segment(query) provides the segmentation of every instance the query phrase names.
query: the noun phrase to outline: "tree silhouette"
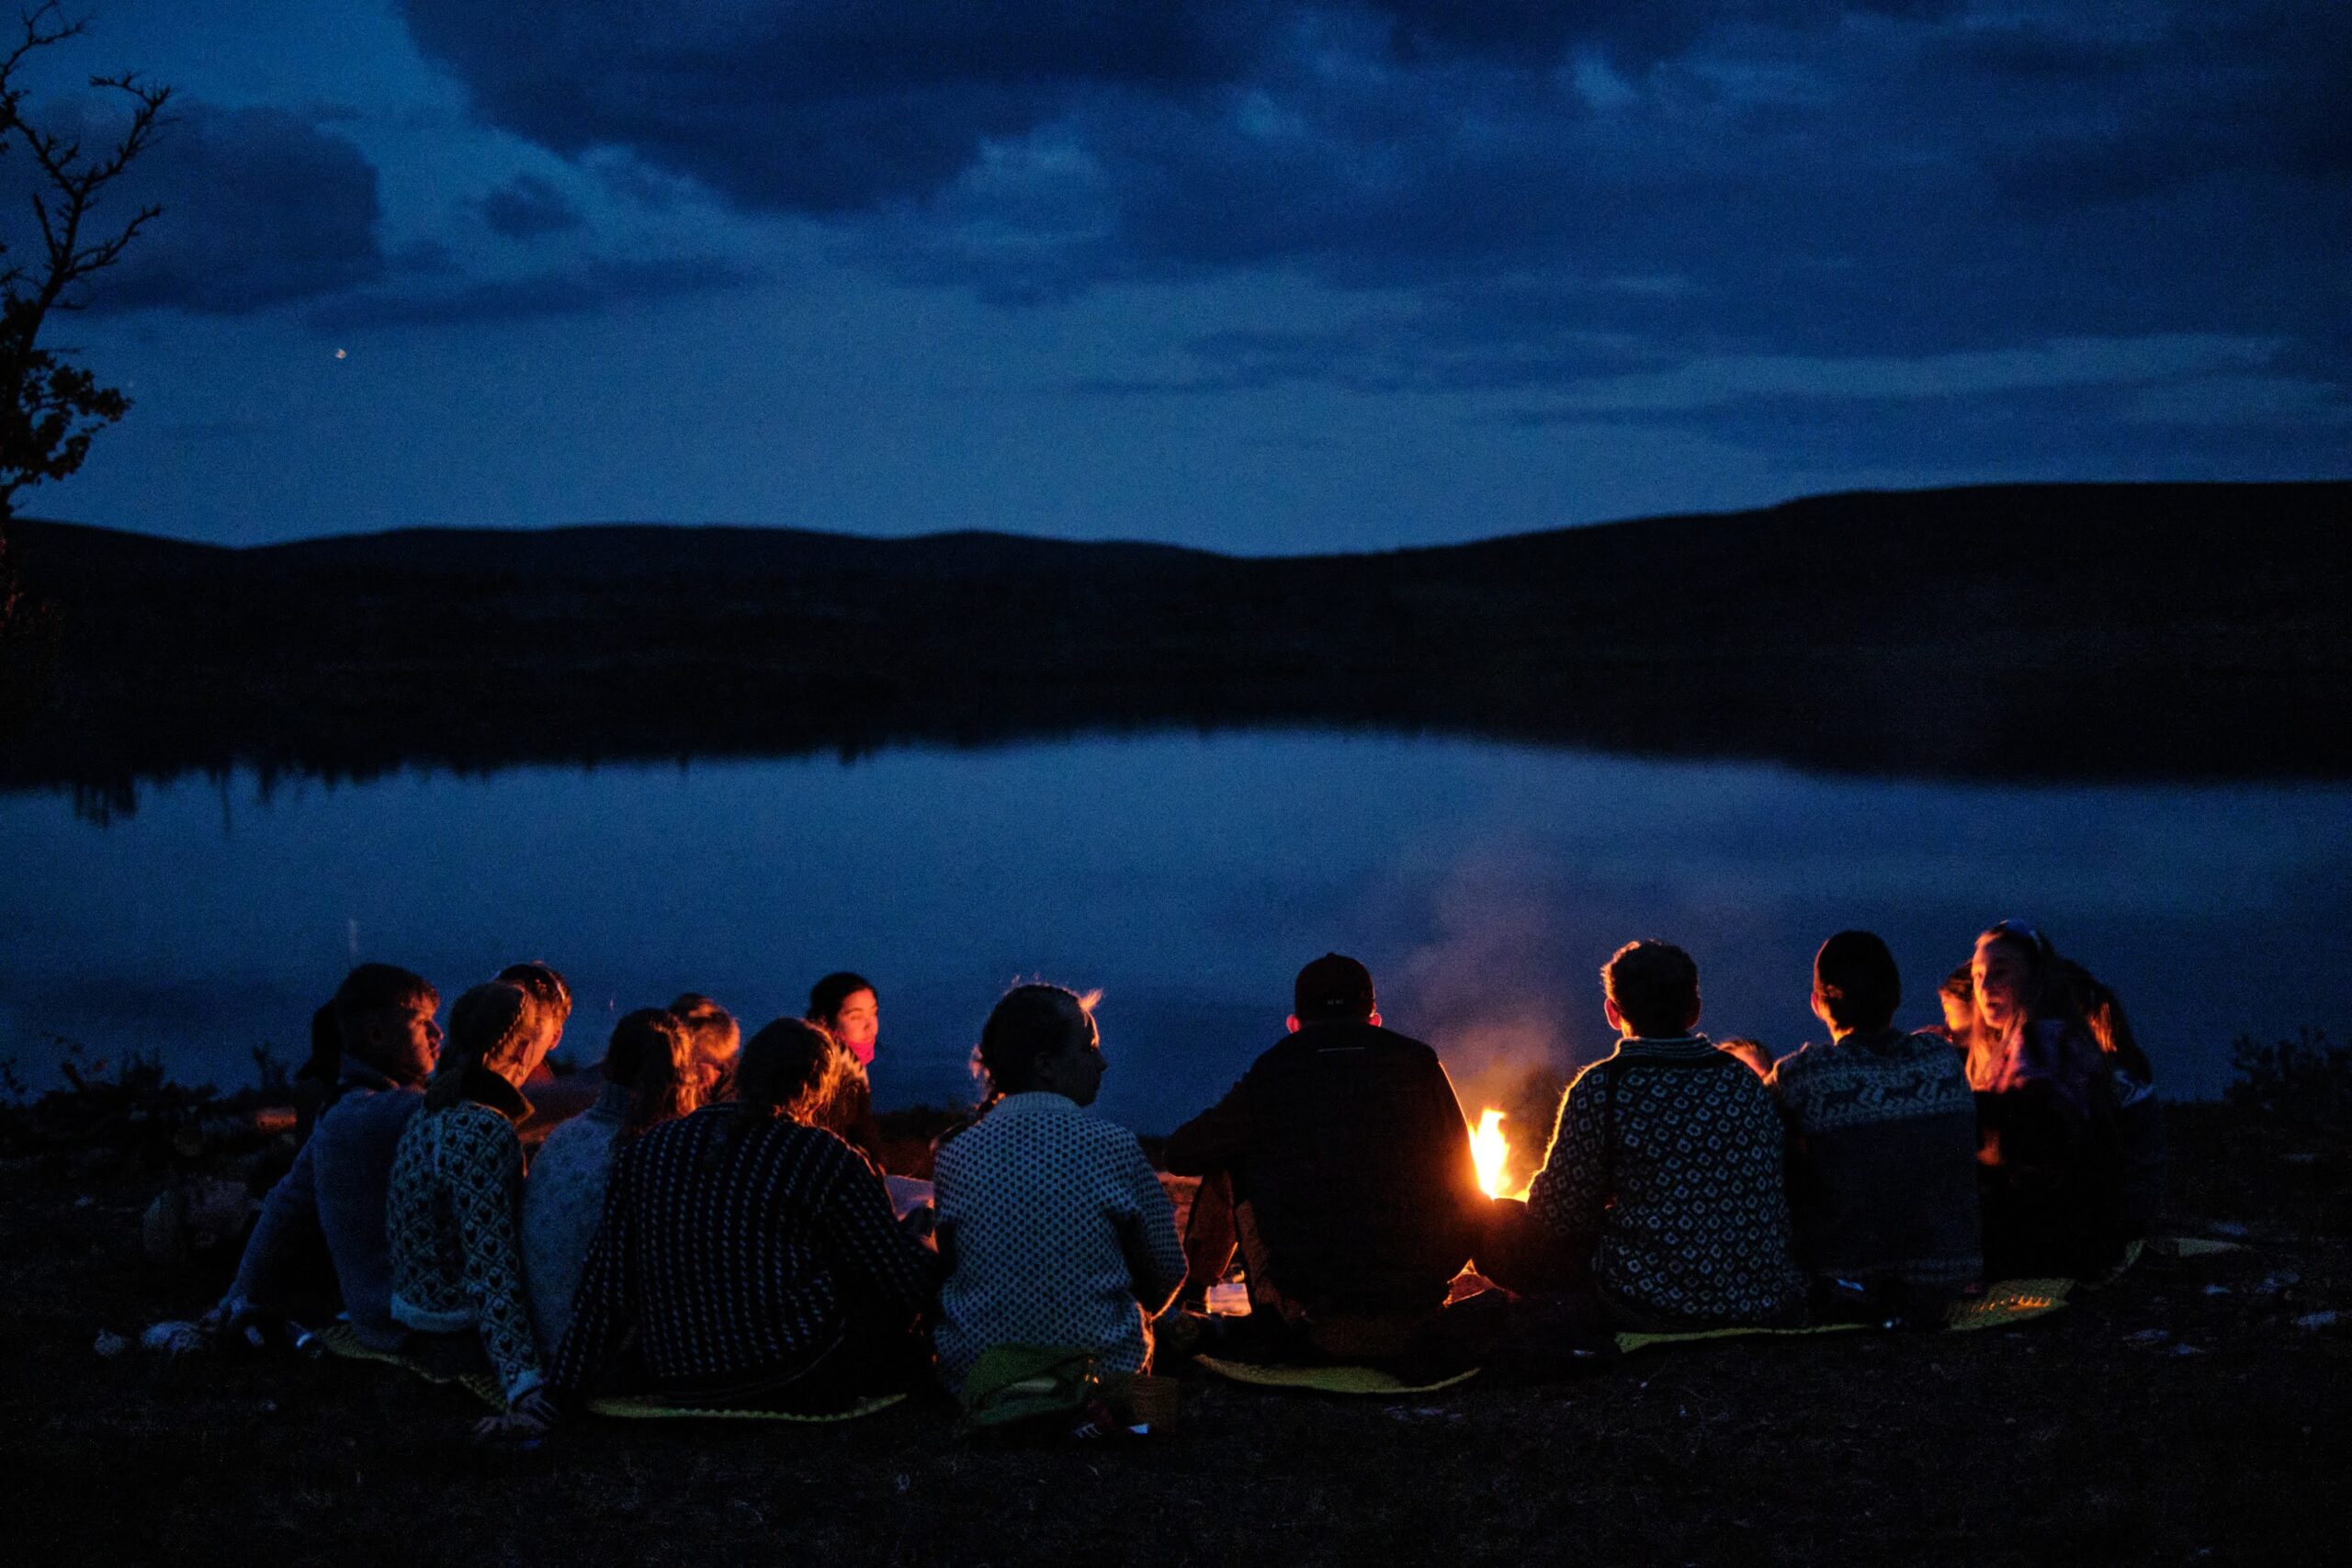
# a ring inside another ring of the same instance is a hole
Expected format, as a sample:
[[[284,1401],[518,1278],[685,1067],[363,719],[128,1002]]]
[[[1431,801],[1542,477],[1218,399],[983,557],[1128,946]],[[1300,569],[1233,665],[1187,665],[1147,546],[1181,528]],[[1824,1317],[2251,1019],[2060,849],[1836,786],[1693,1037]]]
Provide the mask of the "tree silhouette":
[[[148,148],[164,125],[172,88],[146,84],[131,73],[90,77],[91,88],[127,99],[130,118],[118,135],[99,148],[88,150],[74,131],[51,129],[27,117],[22,73],[32,57],[86,31],[87,18],[67,19],[54,0],[19,15],[20,32],[0,61],[0,156],[19,150],[35,165],[29,200],[40,241],[15,253],[0,239],[0,721],[21,703],[42,620],[18,584],[5,533],[19,491],[39,482],[63,479],[80,468],[95,433],[122,417],[129,400],[74,361],[73,350],[41,347],[40,336],[52,314],[80,309],[85,280],[114,265],[161,208],[144,205],[124,218],[102,221],[95,216],[103,195]]]

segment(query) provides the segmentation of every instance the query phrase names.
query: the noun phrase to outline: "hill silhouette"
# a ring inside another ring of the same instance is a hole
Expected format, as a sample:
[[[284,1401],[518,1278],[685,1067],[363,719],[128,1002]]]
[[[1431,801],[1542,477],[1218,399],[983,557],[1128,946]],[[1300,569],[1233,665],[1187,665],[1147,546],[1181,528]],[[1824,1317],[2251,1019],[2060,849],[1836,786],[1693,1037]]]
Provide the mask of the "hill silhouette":
[[[864,750],[906,741],[976,744],[1090,730],[1308,725],[1461,734],[1656,754],[1775,759],[1813,770],[2014,778],[2343,777],[2352,773],[2352,639],[2345,632],[2352,482],[2293,484],[2038,485],[1822,496],[1750,513],[1655,518],[1384,553],[1246,558],[1154,544],[1069,542],[972,532],[887,540],[786,529],[613,525],[531,531],[418,529],[235,549],[62,523],[18,522],[13,534],[28,583],[55,605],[59,634],[49,700],[0,753],[0,785],[77,787],[101,811],[148,778],[236,765],[345,777],[415,763],[479,771],[523,762]]]

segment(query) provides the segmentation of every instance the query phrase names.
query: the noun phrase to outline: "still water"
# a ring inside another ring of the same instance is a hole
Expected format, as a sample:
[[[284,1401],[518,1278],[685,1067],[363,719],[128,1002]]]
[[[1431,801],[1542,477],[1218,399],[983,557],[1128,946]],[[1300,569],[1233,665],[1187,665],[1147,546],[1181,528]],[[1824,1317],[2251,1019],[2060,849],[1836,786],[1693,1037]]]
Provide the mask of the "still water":
[[[1164,1131],[1214,1095],[1281,1031],[1296,966],[1335,947],[1372,964],[1388,1022],[1439,1045],[1470,1096],[1534,1061],[1569,1069],[1608,1049],[1595,970],[1623,940],[1658,934],[1699,959],[1710,1032],[1757,1036],[1781,1052],[1819,1032],[1805,1006],[1810,953],[1829,931],[1861,925],[1887,938],[1905,973],[1905,1020],[1934,1021],[1936,984],[1994,919],[2026,917],[2122,993],[2170,1092],[2210,1096],[2227,1083],[2232,1039],[2352,1022],[2352,788],[2017,786],[1817,779],[1773,766],[1655,761],[1457,740],[1298,732],[1072,740],[976,751],[900,750],[849,764],[812,759],[390,776],[363,785],[198,779],[142,789],[136,814],[99,826],[56,795],[0,796],[0,1050],[34,1086],[53,1080],[62,1040],[101,1056],[152,1048],[183,1077],[249,1082],[256,1044],[299,1061],[310,1012],[355,959],[388,959],[424,972],[448,998],[512,959],[543,957],[565,971],[579,996],[567,1054],[593,1062],[616,1013],[701,989],[753,1025],[798,1007],[820,973],[853,967],[878,982],[883,1021],[876,1094],[883,1105],[970,1098],[967,1050],[994,996],[1017,977],[1103,989],[1104,1112],[1142,1131]]]

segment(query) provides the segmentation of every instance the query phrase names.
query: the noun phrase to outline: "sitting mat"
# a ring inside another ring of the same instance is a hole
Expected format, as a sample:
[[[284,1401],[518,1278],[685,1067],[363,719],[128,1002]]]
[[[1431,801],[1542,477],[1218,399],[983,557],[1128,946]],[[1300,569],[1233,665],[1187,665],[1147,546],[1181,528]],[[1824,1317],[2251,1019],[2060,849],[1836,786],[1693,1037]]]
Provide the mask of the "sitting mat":
[[[1970,1331],[2009,1325],[2047,1314],[2064,1305],[2076,1281],[2065,1279],[2025,1279],[1995,1282],[1978,1297],[1956,1303],[1946,1314],[1946,1331]],[[1735,1326],[1684,1332],[1622,1332],[1615,1337],[1618,1349],[1627,1351],[1652,1346],[1743,1337],[1789,1337],[1841,1332],[1870,1326],[1855,1323],[1837,1323],[1792,1328]]]
[[[828,1424],[857,1419],[899,1404],[909,1397],[901,1392],[870,1396],[841,1411],[817,1414],[737,1407],[684,1405],[664,1404],[661,1396],[652,1394],[600,1397],[588,1402],[587,1409],[594,1415],[626,1418],[688,1418],[770,1421],[800,1424]]]
[[[453,1375],[436,1371],[401,1353],[376,1349],[364,1344],[348,1324],[337,1324],[315,1332],[313,1337],[331,1354],[343,1359],[378,1362],[399,1367],[437,1384],[460,1386],[494,1407],[503,1410],[506,1401],[495,1377],[484,1371]]]
[[[2149,1238],[2146,1244],[2148,1250],[2161,1256],[2178,1258],[2200,1257],[2245,1250],[2245,1245],[2239,1242],[2212,1238],[2188,1236],[2160,1236]]]
[[[2008,1280],[1989,1284],[1981,1296],[1956,1303],[1946,1312],[1946,1328],[1951,1331],[1969,1331],[1999,1326],[2044,1315],[2064,1305],[2076,1282],[2065,1278]]]
[[[825,1424],[859,1418],[905,1402],[905,1393],[874,1395],[839,1412],[819,1414],[666,1404],[662,1396],[650,1394],[598,1397],[588,1402],[587,1408],[592,1414],[626,1418],[687,1418],[775,1421],[799,1424]],[[434,1382],[461,1386],[492,1406],[503,1410],[506,1402],[495,1379],[487,1373],[470,1373],[454,1377],[438,1373],[399,1353],[374,1349],[362,1343],[348,1325],[339,1324],[317,1332],[316,1338],[329,1352],[340,1358],[379,1362],[400,1367]]]
[[[1461,1384],[1476,1377],[1481,1369],[1474,1368],[1430,1383],[1406,1383],[1388,1371],[1358,1365],[1302,1366],[1258,1364],[1197,1354],[1193,1362],[1233,1382],[1258,1386],[1294,1389],[1338,1394],[1387,1396],[1434,1392]]]

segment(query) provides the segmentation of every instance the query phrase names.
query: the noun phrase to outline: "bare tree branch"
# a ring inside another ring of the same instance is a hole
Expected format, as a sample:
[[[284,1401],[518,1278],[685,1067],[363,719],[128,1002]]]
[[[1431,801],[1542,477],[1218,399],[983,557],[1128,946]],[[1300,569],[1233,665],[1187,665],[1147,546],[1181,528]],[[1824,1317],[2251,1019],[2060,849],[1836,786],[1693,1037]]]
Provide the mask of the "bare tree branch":
[[[104,148],[86,150],[84,141],[28,119],[20,72],[38,52],[84,34],[88,21],[65,16],[59,0],[47,0],[19,14],[19,31],[0,57],[0,154],[20,142],[40,175],[30,199],[40,236],[40,253],[28,261],[7,255],[0,244],[0,523],[12,513],[15,494],[28,485],[65,477],[79,468],[94,432],[121,417],[128,400],[72,362],[73,351],[42,348],[39,338],[52,310],[77,310],[84,302],[75,287],[117,264],[163,209],[150,203],[108,224],[95,216],[107,190],[144,154],[166,124],[174,90],[129,72],[89,76],[91,90],[128,100],[129,120]]]

